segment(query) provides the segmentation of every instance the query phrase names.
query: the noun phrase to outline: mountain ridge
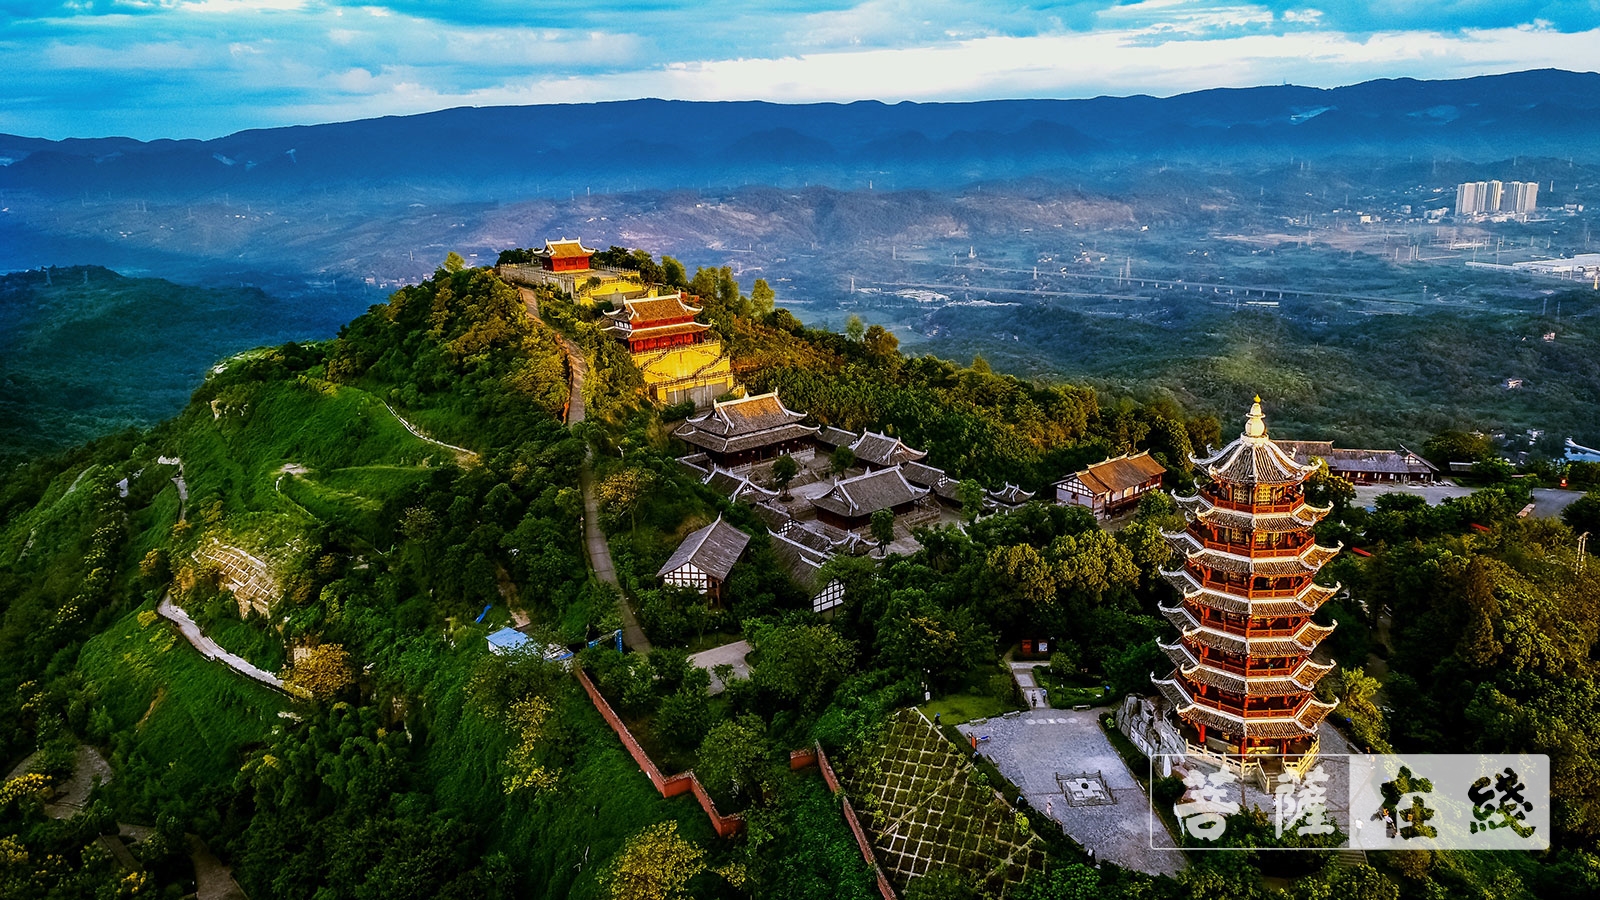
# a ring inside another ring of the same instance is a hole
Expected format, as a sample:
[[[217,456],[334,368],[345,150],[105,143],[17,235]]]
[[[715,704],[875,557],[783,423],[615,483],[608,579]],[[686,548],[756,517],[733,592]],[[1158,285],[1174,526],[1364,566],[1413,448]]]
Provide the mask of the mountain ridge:
[[[421,114],[247,130],[211,139],[75,138],[57,141],[0,134],[0,188],[48,193],[123,189],[158,196],[192,195],[211,190],[258,192],[418,182],[458,196],[504,191],[565,192],[608,179],[637,189],[715,183],[853,183],[873,173],[895,178],[902,187],[945,182],[950,164],[968,166],[973,177],[1020,175],[1066,165],[1112,165],[1126,156],[1216,160],[1410,152],[1479,159],[1534,153],[1560,155],[1591,153],[1600,125],[1600,73],[1533,70],[1445,81],[1382,79],[1329,89],[1286,85],[1212,89],[1176,95],[940,102],[778,104],[766,101],[623,100],[593,103],[450,108]]]

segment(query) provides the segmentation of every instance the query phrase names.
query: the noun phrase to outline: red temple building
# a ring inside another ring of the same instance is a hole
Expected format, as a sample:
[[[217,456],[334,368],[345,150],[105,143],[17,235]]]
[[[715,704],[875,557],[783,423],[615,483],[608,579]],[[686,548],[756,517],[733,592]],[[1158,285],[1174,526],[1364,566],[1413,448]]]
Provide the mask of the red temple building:
[[[583,247],[581,241],[564,239],[553,241],[546,239],[544,248],[532,252],[544,270],[552,272],[576,272],[587,271],[591,268],[589,259],[598,251]]]
[[[1190,524],[1183,530],[1163,534],[1184,559],[1180,568],[1162,573],[1182,594],[1177,603],[1160,610],[1182,632],[1178,640],[1160,646],[1177,666],[1169,676],[1153,680],[1176,713],[1190,752],[1248,773],[1257,771],[1266,784],[1286,767],[1303,773],[1316,758],[1318,725],[1336,705],[1313,698],[1313,687],[1334,665],[1313,660],[1312,652],[1334,629],[1311,622],[1312,614],[1339,589],[1316,584],[1313,577],[1340,549],[1316,545],[1310,529],[1330,511],[1307,503],[1302,489],[1316,467],[1301,464],[1269,439],[1258,396],[1240,437],[1208,458],[1194,460],[1205,477],[1194,496],[1177,498]]]
[[[686,304],[680,292],[664,296],[622,300],[622,308],[605,312],[610,321],[605,330],[618,339],[628,344],[631,352],[636,354],[666,348],[696,344],[704,341],[704,333],[711,327],[693,320],[702,309]]]

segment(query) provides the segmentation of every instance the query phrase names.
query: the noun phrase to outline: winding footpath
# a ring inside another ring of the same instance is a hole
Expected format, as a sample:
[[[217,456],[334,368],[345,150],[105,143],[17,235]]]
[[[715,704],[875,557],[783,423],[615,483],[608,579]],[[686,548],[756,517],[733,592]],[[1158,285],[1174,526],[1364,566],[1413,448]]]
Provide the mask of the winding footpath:
[[[407,422],[403,416],[396,412],[394,407],[390,407],[389,400],[380,399],[377,401],[389,411],[389,415],[395,416],[395,421],[405,426],[406,431],[410,431],[412,436],[419,440],[425,440],[436,447],[442,447],[446,450],[453,450],[465,460],[477,460],[478,455],[465,447],[457,447],[453,444],[446,444],[441,440],[435,440],[418,430],[415,425]]]
[[[639,653],[649,653],[652,647],[639,624],[637,616],[618,581],[606,537],[599,526],[600,516],[592,468],[593,446],[588,444],[579,476],[585,511],[583,524],[588,558],[596,577],[615,589],[625,644]],[[568,426],[585,421],[583,389],[586,372],[586,361],[581,349],[564,335],[552,329],[566,356],[570,375],[567,421]],[[530,315],[538,319],[539,315],[536,293],[530,289],[518,287]]]
[[[224,649],[212,639],[204,635],[197,624],[184,610],[173,603],[169,592],[164,594],[156,609],[157,613],[175,624],[191,645],[209,660],[219,661],[245,676],[279,690],[285,690],[284,684],[277,675],[259,668],[242,658]]]
[[[434,439],[422,432],[411,423],[396,412],[387,402],[380,399],[387,410],[405,429],[420,440],[454,451],[466,462],[478,459],[478,454],[471,450]]]

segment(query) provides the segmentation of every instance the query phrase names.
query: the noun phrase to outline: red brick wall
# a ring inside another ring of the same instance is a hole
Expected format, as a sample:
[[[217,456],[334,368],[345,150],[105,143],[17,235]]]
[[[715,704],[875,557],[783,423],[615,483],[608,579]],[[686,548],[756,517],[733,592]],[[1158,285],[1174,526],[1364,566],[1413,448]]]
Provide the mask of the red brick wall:
[[[691,770],[665,778],[581,667],[574,667],[576,676],[598,711],[618,736],[625,748],[661,795],[668,798],[692,792],[720,837],[726,838],[740,832],[744,826],[744,819],[740,814],[723,815],[716,809],[715,804]]]
[[[843,794],[837,777],[819,743],[816,749],[816,761],[830,791],[841,796],[844,815],[847,823],[855,837],[863,857],[874,870],[881,897],[885,900],[896,900],[896,895],[882,868],[878,865],[871,845],[847,795]]]

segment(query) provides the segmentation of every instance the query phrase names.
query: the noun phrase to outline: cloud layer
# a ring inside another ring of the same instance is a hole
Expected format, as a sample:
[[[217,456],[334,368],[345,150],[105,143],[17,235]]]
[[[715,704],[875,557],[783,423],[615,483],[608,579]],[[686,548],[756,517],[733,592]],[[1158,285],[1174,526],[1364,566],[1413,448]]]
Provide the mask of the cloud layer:
[[[428,0],[359,5],[313,0],[77,0],[65,3],[0,0],[0,131],[40,136],[210,137],[246,128],[412,113],[453,106],[589,101],[648,97],[790,101],[941,100],[1175,92],[1285,82],[1327,87],[1380,77],[1450,78],[1542,67],[1594,70],[1600,35],[1598,0],[1292,3],[1189,0],[970,3],[947,0],[874,0],[819,3],[650,0],[605,8],[547,0],[502,0],[473,4]]]

